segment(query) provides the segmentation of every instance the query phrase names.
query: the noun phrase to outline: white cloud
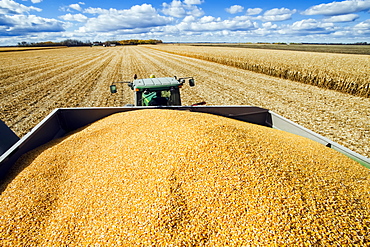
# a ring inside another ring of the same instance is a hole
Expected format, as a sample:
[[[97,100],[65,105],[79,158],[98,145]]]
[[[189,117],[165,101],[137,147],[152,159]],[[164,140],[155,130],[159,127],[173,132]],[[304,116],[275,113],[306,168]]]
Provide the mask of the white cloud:
[[[365,40],[369,37],[370,33],[370,19],[366,20],[357,24],[352,27],[345,27],[344,29],[336,31],[333,35],[341,38],[346,38],[351,37],[355,42],[362,41],[358,39],[362,39],[365,38]]]
[[[326,4],[322,4],[313,6],[302,12],[302,14],[307,15],[341,15],[346,14],[353,13],[370,9],[370,0],[349,0],[345,1],[339,2],[334,2]]]
[[[186,16],[183,20],[183,22],[192,22],[196,21],[196,18],[193,16]]]
[[[199,0],[184,0],[184,3],[188,5],[199,5],[203,3],[205,1]]]
[[[60,7],[60,11],[74,12],[76,10],[82,12],[83,9],[82,9],[81,5],[85,5],[85,3],[83,2],[78,2],[78,3],[67,5],[69,6],[64,6]]]
[[[194,6],[202,3],[202,1],[196,0],[186,0],[183,2],[180,0],[173,0],[170,4],[166,3],[162,4],[163,8],[162,11],[165,15],[174,16],[172,17],[182,18],[186,16],[187,15],[191,15],[197,17],[204,15],[204,11],[200,8],[196,6]]]
[[[341,22],[351,22],[359,18],[359,15],[355,14],[348,14],[344,15],[332,16],[331,17],[323,19],[324,22],[334,22],[332,23]]]
[[[207,23],[217,21],[221,21],[221,18],[216,18],[212,16],[205,16],[199,19],[200,24],[201,23]],[[187,22],[189,22],[188,20]]]
[[[85,15],[78,13],[80,14],[75,14],[73,15],[69,13],[68,14],[61,16],[59,16],[59,18],[66,21],[70,21],[85,22],[88,20],[88,16],[87,18]]]
[[[80,5],[78,4],[73,4],[69,5],[69,7],[78,11],[82,11],[82,9]]]
[[[64,31],[64,23],[54,19],[45,18],[34,15],[30,15],[29,12],[34,11],[40,12],[42,9],[31,6],[29,7],[18,3],[11,0],[1,0],[0,3],[0,36],[3,37],[26,35],[30,33],[51,32],[59,32]]]
[[[39,8],[33,7],[34,6],[28,7],[26,6],[18,3],[11,0],[1,0],[0,3],[0,14],[18,14],[27,13],[31,11],[39,11],[37,12],[43,11]]]
[[[171,25],[166,25],[168,26],[159,26],[151,28],[150,32],[153,33],[158,33],[160,35],[168,35],[177,34],[179,33],[179,29],[175,26]]]
[[[94,8],[90,7],[86,9],[82,12],[84,13],[93,14],[109,14],[111,10],[112,11],[115,11],[112,9],[109,10],[100,8]]]
[[[278,25],[274,24],[273,24],[270,22],[265,22],[267,23],[263,23],[262,26],[263,28],[268,29],[277,29],[278,27]]]
[[[240,5],[234,5],[230,4],[226,11],[231,14],[243,13],[226,20],[217,16],[206,15],[200,5],[205,2],[210,5],[210,1],[198,0],[167,0],[158,10],[149,4],[135,5],[128,9],[107,9],[89,7],[85,9],[85,2],[72,1],[60,9],[68,12],[60,16],[58,20],[29,15],[31,11],[43,11],[39,8],[26,6],[11,0],[0,0],[0,41],[14,36],[25,37],[27,41],[61,40],[69,38],[97,40],[113,40],[137,38],[149,39],[147,38],[161,39],[165,41],[238,41],[303,42],[347,42],[368,39],[370,35],[370,21],[354,12],[370,10],[370,0],[336,0],[342,2],[334,2],[313,6],[302,13],[307,14],[316,14],[327,15],[322,18],[300,19],[292,24],[288,22],[278,22],[291,19],[296,10],[285,8],[276,8],[265,11],[261,8],[246,8]],[[43,1],[44,0],[18,0],[35,3]],[[349,22],[344,25],[340,22]],[[299,18],[298,14],[293,18]]]
[[[259,8],[248,8],[246,12],[247,15],[257,15],[261,13],[263,9]]]
[[[354,29],[361,29],[370,31],[370,19],[367,20],[358,24],[354,26]]]
[[[258,18],[259,19],[266,22],[266,21],[270,22],[283,21],[291,19],[291,14],[283,14],[279,15],[264,15]]]
[[[306,30],[317,31],[329,31],[329,29],[332,29],[333,25],[332,23],[322,23],[314,19],[303,19],[305,20],[298,21],[292,24],[291,27],[294,30],[303,30],[308,31]]]
[[[7,27],[5,31],[0,31],[0,36],[8,36],[17,35],[36,32],[57,32],[64,31],[63,23],[54,19],[43,18],[33,15],[15,15],[11,16],[5,15],[7,22]]]
[[[335,38],[335,36],[340,37],[353,35],[353,32],[346,30],[348,31],[342,30],[341,31],[337,31],[332,34]]]
[[[305,30],[314,29],[318,28],[319,24],[319,22],[317,20],[313,19],[307,19],[299,21],[298,21],[292,24],[292,29],[297,30]]]
[[[275,8],[270,10],[265,11],[264,15],[277,15],[292,14],[296,12],[296,10],[291,10],[286,8],[282,8],[278,9],[279,8]]]
[[[252,20],[253,18],[249,16],[244,15],[242,16],[236,16],[232,19],[235,21],[240,21],[240,22],[248,20]]]
[[[272,22],[289,20],[294,13],[296,13],[296,9],[292,10],[286,8],[282,8],[278,9],[279,8],[273,8],[275,9],[268,10],[261,16],[255,18],[265,22]]]
[[[193,16],[193,18],[184,18],[183,22],[175,26],[181,31],[194,32],[202,32],[213,31],[211,32],[220,31],[233,31],[248,30],[255,29],[258,25],[250,20],[241,21],[237,19],[226,20],[222,20],[221,18],[208,17],[204,17],[196,21]]]
[[[84,32],[94,32],[115,31],[120,30],[120,32],[134,32],[131,30],[137,30],[138,32],[142,32],[153,27],[166,25],[172,22],[174,18],[159,15],[157,11],[151,5],[147,4],[137,5],[133,6],[129,9],[121,10],[113,9],[89,8],[83,11],[85,12],[83,13],[98,14],[98,17],[88,19],[86,25],[78,30]]]
[[[231,14],[235,14],[241,12],[243,12],[244,9],[245,8],[239,5],[234,5],[230,7],[225,9],[226,11],[227,12]]]
[[[202,9],[195,6],[191,6],[193,7],[190,7],[188,12],[186,13],[191,15],[193,16],[198,17],[205,15],[203,14],[205,14],[203,10]]]
[[[163,13],[167,15],[179,18],[183,17],[186,15],[186,11],[184,7],[184,6],[181,1],[180,1],[175,0],[170,3],[171,4],[163,3]]]

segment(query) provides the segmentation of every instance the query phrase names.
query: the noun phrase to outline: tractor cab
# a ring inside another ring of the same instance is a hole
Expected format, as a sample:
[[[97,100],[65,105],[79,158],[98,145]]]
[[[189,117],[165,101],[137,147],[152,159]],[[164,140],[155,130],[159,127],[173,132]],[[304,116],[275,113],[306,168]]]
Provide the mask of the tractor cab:
[[[134,80],[131,87],[135,92],[135,106],[159,106],[161,105],[166,106],[170,105],[179,106],[181,105],[180,90],[182,83],[173,77],[166,77],[162,78],[156,78],[138,79]]]
[[[128,86],[134,91],[135,95],[135,106],[181,106],[180,88],[182,87],[186,79],[189,79],[189,85],[194,87],[194,79],[191,77],[182,78],[178,79],[175,77],[168,77],[156,78],[152,75],[151,78],[141,79],[136,79],[132,82],[128,83]],[[112,84],[111,87],[111,93],[116,93],[116,85]]]

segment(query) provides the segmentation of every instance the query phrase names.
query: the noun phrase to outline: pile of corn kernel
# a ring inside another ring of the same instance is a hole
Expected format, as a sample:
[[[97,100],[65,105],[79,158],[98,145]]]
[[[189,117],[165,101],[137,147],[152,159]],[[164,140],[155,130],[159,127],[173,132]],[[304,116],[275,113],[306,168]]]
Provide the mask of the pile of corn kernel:
[[[45,145],[27,154],[18,161],[12,175],[0,186],[0,246],[88,246],[215,246],[282,245],[366,245],[370,243],[370,170],[331,149],[307,139],[277,130],[209,114],[167,110],[151,109],[115,114],[92,124],[68,136]]]

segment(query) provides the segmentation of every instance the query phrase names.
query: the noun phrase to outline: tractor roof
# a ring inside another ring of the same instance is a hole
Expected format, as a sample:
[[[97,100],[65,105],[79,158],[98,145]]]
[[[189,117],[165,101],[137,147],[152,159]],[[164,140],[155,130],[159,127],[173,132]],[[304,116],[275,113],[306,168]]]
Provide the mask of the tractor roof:
[[[140,79],[134,80],[132,85],[133,87],[133,89],[138,89],[141,91],[140,89],[147,89],[145,88],[152,89],[164,89],[172,87],[177,87],[180,85],[182,85],[178,80],[173,77],[165,77],[161,78],[152,78]]]

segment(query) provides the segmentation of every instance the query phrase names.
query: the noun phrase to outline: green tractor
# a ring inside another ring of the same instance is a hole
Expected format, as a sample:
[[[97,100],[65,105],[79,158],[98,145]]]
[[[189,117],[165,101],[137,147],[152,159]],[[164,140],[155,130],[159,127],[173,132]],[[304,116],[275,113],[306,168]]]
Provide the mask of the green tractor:
[[[186,80],[188,80],[191,87],[195,86],[194,77],[189,77],[181,78],[177,79],[176,77],[168,77],[156,78],[153,75],[149,78],[141,79],[137,79],[137,76],[135,74],[133,82],[119,82],[113,83],[110,87],[111,93],[117,93],[117,88],[116,83],[127,83],[130,88],[135,92],[135,102],[134,106],[181,106],[180,88],[185,84]]]

